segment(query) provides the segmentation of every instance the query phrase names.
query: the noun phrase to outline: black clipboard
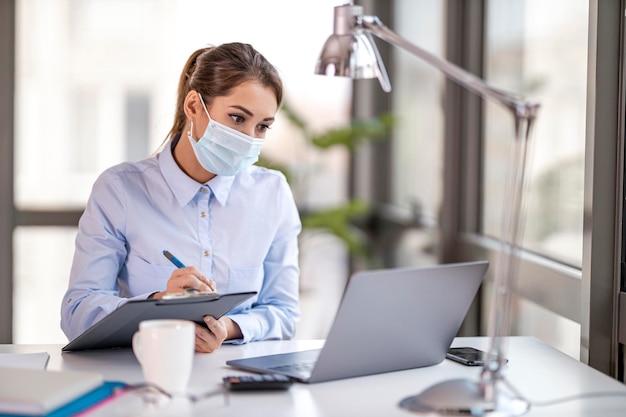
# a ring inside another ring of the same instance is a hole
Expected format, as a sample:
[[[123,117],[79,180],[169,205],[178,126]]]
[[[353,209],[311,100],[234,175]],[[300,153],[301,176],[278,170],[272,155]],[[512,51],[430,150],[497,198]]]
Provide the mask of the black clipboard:
[[[141,321],[153,319],[181,319],[193,321],[204,326],[203,317],[208,315],[219,318],[235,307],[256,294],[256,292],[242,292],[244,293],[193,295],[183,296],[170,299],[159,299],[131,300],[112,312],[62,348],[63,352],[97,349],[131,347],[132,339]]]

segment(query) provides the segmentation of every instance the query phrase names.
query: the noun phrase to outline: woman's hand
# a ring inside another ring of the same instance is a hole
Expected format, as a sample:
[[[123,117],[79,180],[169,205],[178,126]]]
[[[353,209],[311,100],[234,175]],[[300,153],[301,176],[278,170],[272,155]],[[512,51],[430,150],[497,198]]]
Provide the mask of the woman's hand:
[[[153,294],[148,298],[154,298],[161,299],[165,293],[179,293],[184,292],[189,289],[195,289],[201,292],[216,292],[216,285],[215,281],[209,279],[199,270],[195,267],[189,266],[187,267],[175,269],[167,282],[166,291]]]
[[[238,325],[228,317],[224,316],[217,320],[211,316],[205,316],[204,320],[207,326],[206,328],[197,324],[196,325],[196,336],[195,351],[203,353],[210,353],[219,348],[224,340],[237,339],[242,337],[241,331]]]
[[[216,292],[216,285],[215,281],[209,279],[199,270],[193,266],[189,266],[187,267],[175,269],[167,283],[166,290],[167,293],[172,293],[183,292],[188,289],[196,289],[201,292]]]

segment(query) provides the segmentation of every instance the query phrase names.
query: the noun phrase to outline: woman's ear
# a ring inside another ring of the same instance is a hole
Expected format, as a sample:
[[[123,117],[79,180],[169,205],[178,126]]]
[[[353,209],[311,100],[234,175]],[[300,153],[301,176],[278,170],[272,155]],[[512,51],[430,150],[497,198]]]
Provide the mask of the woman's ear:
[[[196,116],[202,108],[202,104],[200,102],[198,93],[194,90],[190,90],[187,94],[184,101],[183,108],[184,112],[188,119],[195,121]]]

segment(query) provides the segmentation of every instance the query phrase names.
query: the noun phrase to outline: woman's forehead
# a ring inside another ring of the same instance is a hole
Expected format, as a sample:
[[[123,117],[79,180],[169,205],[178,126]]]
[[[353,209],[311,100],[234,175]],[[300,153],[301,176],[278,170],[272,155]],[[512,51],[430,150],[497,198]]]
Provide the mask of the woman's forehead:
[[[277,99],[273,89],[255,81],[248,81],[238,85],[229,91],[229,95],[217,97],[214,100],[225,106],[242,106],[259,116],[270,117],[274,115],[278,109]]]

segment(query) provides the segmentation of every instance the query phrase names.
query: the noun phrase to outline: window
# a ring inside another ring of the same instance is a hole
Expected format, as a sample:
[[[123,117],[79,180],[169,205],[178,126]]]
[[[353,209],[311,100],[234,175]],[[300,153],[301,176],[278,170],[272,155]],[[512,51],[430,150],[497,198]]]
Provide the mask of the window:
[[[523,242],[524,248],[553,259],[580,268],[582,263],[584,154],[585,144],[588,13],[588,2],[584,0],[560,0],[547,2],[539,0],[520,1],[488,1],[486,36],[486,74],[490,84],[507,90],[520,93],[541,103],[533,134],[533,149],[529,156],[530,174]],[[502,197],[507,195],[502,182],[506,176],[508,150],[513,133],[511,117],[499,107],[488,103],[486,113],[484,198],[483,207],[483,234],[491,236],[500,236],[500,212]]]
[[[494,86],[524,95],[542,104],[533,130],[532,145],[528,158],[529,180],[526,202],[525,227],[521,237],[523,248],[555,263],[581,269],[583,256],[583,215],[586,103],[587,58],[589,6],[587,0],[543,2],[539,0],[509,1],[487,1],[485,36],[485,70],[487,80]],[[561,293],[550,280],[548,269],[534,269],[535,276],[530,276],[527,269],[523,279],[534,295],[533,300],[514,296],[512,333],[536,336],[576,358],[580,352],[581,325],[553,309],[547,299],[565,298],[572,306],[580,306],[579,298],[569,299],[566,290]],[[482,235],[500,238],[501,207],[507,194],[504,188],[510,147],[514,133],[512,118],[506,111],[486,101],[485,113],[482,218]]]
[[[437,263],[437,219],[442,201],[443,183],[442,177],[443,159],[444,116],[442,102],[445,80],[441,72],[409,53],[399,48],[392,48],[394,72],[390,76],[392,87],[392,113],[397,120],[392,139],[392,203],[410,213],[419,213],[426,222],[421,227],[408,229],[403,232],[397,247],[396,260],[401,265]],[[395,2],[394,31],[411,42],[438,56],[444,56],[444,6],[442,2],[404,0]]]
[[[580,356],[581,322],[581,271],[583,255],[583,188],[587,109],[587,56],[589,5],[586,0],[545,2],[532,0],[504,0],[480,2],[440,2],[395,0],[393,30],[410,41],[440,57],[452,56],[465,64],[483,69],[483,75],[491,85],[527,96],[542,104],[533,133],[529,167],[531,174],[526,200],[527,211],[522,245],[526,251],[520,270],[520,290],[514,298],[512,334],[534,335],[576,358]],[[500,237],[501,217],[510,147],[514,133],[512,115],[488,100],[474,101],[475,96],[452,103],[458,97],[446,92],[444,79],[438,71],[413,56],[393,47],[393,113],[400,118],[393,137],[393,206],[407,208],[418,202],[424,216],[433,219],[432,228],[405,229],[396,252],[397,264],[437,262],[486,258],[496,263],[496,240]],[[488,278],[482,293],[479,332],[486,335],[492,287]],[[445,198],[451,195],[448,186],[458,190],[458,205],[446,205]],[[448,142],[448,126],[454,143],[463,139],[462,153],[457,146],[444,147],[444,137]],[[455,177],[449,170],[459,170],[461,177],[444,184],[444,176]],[[457,159],[446,152],[456,152],[460,160],[457,168]]]

